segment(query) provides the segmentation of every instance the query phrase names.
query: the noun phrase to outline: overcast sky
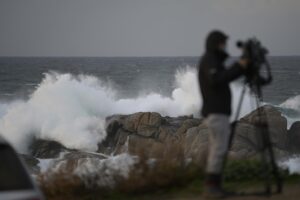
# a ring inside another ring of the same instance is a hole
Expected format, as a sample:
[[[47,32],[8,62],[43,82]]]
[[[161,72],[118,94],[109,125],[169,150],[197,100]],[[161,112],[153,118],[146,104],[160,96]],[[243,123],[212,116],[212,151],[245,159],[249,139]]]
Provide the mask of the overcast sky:
[[[255,34],[270,50],[273,55],[300,55],[300,20],[300,0],[0,0],[0,56],[198,56],[203,53],[205,36],[211,29],[221,29],[230,35],[230,52],[235,55],[239,54],[234,45],[235,41],[240,38],[244,39]]]

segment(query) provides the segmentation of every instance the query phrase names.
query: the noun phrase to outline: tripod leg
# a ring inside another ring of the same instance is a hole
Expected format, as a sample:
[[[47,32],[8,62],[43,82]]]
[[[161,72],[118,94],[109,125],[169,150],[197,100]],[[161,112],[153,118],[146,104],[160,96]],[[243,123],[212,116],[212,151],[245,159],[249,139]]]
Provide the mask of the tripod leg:
[[[231,131],[229,137],[227,150],[223,163],[223,170],[227,162],[229,151],[231,148],[235,133],[236,125],[237,125],[237,121],[239,117],[242,105],[246,90],[246,84],[244,84],[243,87],[240,97],[235,118],[231,126]]]
[[[243,87],[240,97],[236,113],[234,120],[231,127],[231,132],[229,140],[228,151],[230,150],[233,140],[234,136],[237,123],[241,110],[244,98],[246,91],[246,84],[244,84]]]
[[[270,195],[271,191],[271,183],[269,170],[270,166],[268,160],[266,144],[265,132],[264,128],[266,127],[262,125],[264,124],[264,123],[262,119],[262,115],[261,108],[259,108],[259,106],[258,99],[256,99],[257,108],[258,116],[258,121],[255,122],[256,126],[258,126],[258,132],[256,133],[256,137],[258,145],[258,150],[260,153],[261,163],[262,161],[261,167],[263,174],[263,178],[265,182],[265,193],[266,195]]]
[[[223,163],[223,170],[226,165],[228,157],[229,151],[231,148],[235,132],[237,121],[239,117],[241,109],[245,94],[246,90],[246,84],[244,84],[243,87],[240,97],[238,105],[237,110],[234,121],[231,126],[231,131],[229,137],[227,150]]]
[[[282,192],[282,180],[279,173],[278,167],[276,163],[271,141],[270,136],[268,131],[266,131],[265,134],[266,142],[267,142],[266,146],[269,156],[271,167],[271,171],[276,181],[277,191],[275,192],[280,193]]]
[[[267,168],[267,169],[271,170],[271,172],[276,180],[277,192],[277,193],[281,193],[282,189],[282,181],[279,172],[278,167],[275,160],[274,153],[272,148],[272,144],[269,133],[269,129],[267,121],[267,116],[265,112],[261,110],[258,109],[258,113],[260,121],[259,124],[260,125],[262,130],[261,135],[262,143],[263,145],[262,160],[265,164]],[[271,194],[271,183],[270,176],[266,176],[266,193]],[[257,97],[257,107],[259,107],[259,101]],[[271,165],[268,165],[268,161],[269,163]],[[271,169],[268,168],[270,167]]]

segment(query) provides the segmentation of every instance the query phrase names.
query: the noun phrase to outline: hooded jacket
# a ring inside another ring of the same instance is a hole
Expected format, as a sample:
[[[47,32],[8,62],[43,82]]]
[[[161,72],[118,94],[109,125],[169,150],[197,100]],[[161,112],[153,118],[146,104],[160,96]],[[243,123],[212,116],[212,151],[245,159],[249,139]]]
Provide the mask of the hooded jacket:
[[[219,44],[227,40],[227,36],[223,33],[219,31],[214,31],[209,34],[206,41],[206,51],[202,57],[199,63],[198,70],[198,76],[200,87],[201,93],[203,98],[202,115],[205,117],[211,114],[220,114],[231,115],[231,93],[229,83],[237,78],[243,74],[243,71],[241,67],[238,63],[233,64],[230,68],[226,69],[224,65],[225,62],[228,57],[228,54],[218,48]]]

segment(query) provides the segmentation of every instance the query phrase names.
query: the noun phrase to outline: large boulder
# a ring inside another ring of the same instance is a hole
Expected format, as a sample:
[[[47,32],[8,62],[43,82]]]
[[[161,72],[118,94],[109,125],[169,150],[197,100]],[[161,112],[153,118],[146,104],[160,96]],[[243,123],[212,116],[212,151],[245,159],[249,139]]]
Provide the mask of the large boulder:
[[[109,187],[114,187],[116,183],[123,179],[128,177],[130,172],[134,167],[138,160],[136,157],[126,154],[122,154],[111,157],[107,157],[100,154],[95,153],[77,152],[70,152],[72,153],[67,153],[63,156],[61,158],[53,159],[49,163],[43,174],[43,179],[50,184],[53,180],[55,183],[64,185],[65,182],[69,183],[70,182],[83,184],[87,187],[93,189],[101,187],[105,187],[106,189]]]
[[[33,141],[29,147],[29,151],[30,155],[34,157],[43,159],[56,158],[63,152],[70,151],[70,150],[65,147],[61,144],[55,141],[45,140],[41,139],[37,139]]]
[[[289,150],[293,153],[300,153],[300,121],[296,121],[298,122],[293,123],[289,130],[288,129],[289,144],[289,148],[290,146]]]
[[[151,112],[142,112],[129,115],[118,115],[107,118],[107,139],[98,146],[101,147],[110,148],[110,153],[119,154],[128,152],[133,155],[142,154],[151,157],[163,157],[169,148],[179,149],[183,150],[185,157],[191,159],[197,163],[203,164],[207,155],[208,143],[208,136],[209,132],[207,127],[203,124],[201,119],[196,119],[191,116],[175,117],[162,117],[160,114]],[[287,121],[276,108],[269,106],[263,106],[244,117],[237,123],[235,136],[232,147],[229,153],[230,157],[238,159],[256,156],[259,151],[262,147],[261,136],[264,134],[262,125],[267,123],[269,127],[271,142],[280,154],[285,154],[288,145],[287,128]],[[104,152],[103,148],[99,148],[99,152]],[[261,117],[262,112],[265,114]]]
[[[253,156],[258,152],[262,145],[259,137],[260,132],[258,128],[255,126],[251,124],[240,122],[236,125],[234,137],[230,151],[229,156],[232,158],[237,159],[248,158]]]
[[[128,136],[128,150],[129,154],[133,155],[137,155],[144,156],[148,158],[156,158],[162,156],[162,155],[168,144],[166,144],[150,138],[147,138],[136,135],[132,135]]]
[[[269,105],[265,105],[257,109],[244,117],[240,120],[240,122],[250,124],[260,128],[258,129],[261,130],[261,127],[267,123],[270,136],[270,138],[274,146],[280,149],[286,149],[288,146],[287,124],[287,120],[286,118],[282,116],[281,112],[279,111],[274,107]]]
[[[231,148],[229,152],[229,157],[233,159],[245,159],[254,157],[258,155],[257,153],[261,150],[264,146],[262,139],[263,134],[266,134],[263,124],[268,124],[269,136],[275,150],[275,157],[280,158],[287,155],[288,138],[287,129],[287,121],[275,107],[269,106],[264,106],[252,112],[244,117],[236,124],[234,138]],[[202,162],[207,153],[208,139],[208,130],[203,123],[200,126],[191,128],[186,132],[185,152],[186,156],[193,158],[197,162]]]
[[[232,147],[229,152],[229,157],[232,159],[244,159],[252,157],[256,155],[258,151],[261,146],[258,141],[256,137],[257,128],[250,124],[242,123],[238,123],[236,128],[236,132]],[[184,145],[184,149],[185,155],[187,159],[191,158],[195,164],[204,165],[207,157],[208,152],[209,138],[209,130],[205,124],[200,124],[199,126],[193,127],[187,130]]]
[[[148,137],[156,137],[158,130],[161,125],[163,121],[163,119],[159,113],[154,113],[148,112],[142,113],[144,112],[139,112],[141,113],[136,113],[128,116],[125,120],[123,124],[123,128],[128,131],[131,132],[135,133],[141,136]]]
[[[188,129],[199,125],[201,121],[190,116],[185,116],[173,118],[169,117],[162,117],[160,114],[152,112],[142,112],[129,115],[118,115],[107,118],[107,139],[99,145],[99,152],[108,152],[116,154],[127,152],[134,154],[136,154],[147,151],[149,156],[154,156],[154,152],[158,152],[157,148],[163,150],[160,146],[165,147],[168,145],[173,146],[184,138]]]
[[[200,165],[205,165],[206,159],[208,152],[208,137],[209,131],[207,127],[203,124],[200,125],[195,127],[193,127],[187,130],[185,139],[184,144],[184,150],[185,158],[187,159],[191,159],[195,164]]]
[[[122,121],[125,117],[121,115],[115,115],[117,116],[113,116],[107,119],[107,127],[106,129],[107,135],[105,139],[105,140],[98,144],[98,150],[97,152],[108,154],[114,153],[114,152],[118,146],[123,145],[124,145],[127,139],[128,134],[130,134],[129,132],[124,130]]]
[[[188,130],[193,127],[197,127],[200,123],[201,120],[190,117],[183,117],[173,118],[167,117],[162,119],[159,123],[154,123],[156,124],[156,128],[155,132],[151,135],[147,136],[142,134],[137,130],[136,134],[133,134],[128,137],[128,150],[130,154],[137,155],[142,154],[152,158],[176,157],[180,155],[180,151],[183,152],[184,146],[184,139],[186,135]],[[148,124],[143,125],[143,127],[149,126],[149,122]]]
[[[23,154],[19,154],[20,159],[21,159],[26,166],[29,171],[30,174],[38,174],[40,171],[39,163],[40,163],[38,159],[37,159],[32,156]]]
[[[60,168],[60,165],[64,165],[66,166],[66,170],[74,170],[74,167],[79,165],[83,163],[88,166],[90,160],[92,159],[101,161],[102,160],[109,158],[109,156],[100,153],[92,152],[91,152],[71,151],[73,152],[66,152],[59,157],[57,158],[50,159],[46,159],[44,162],[45,162],[40,170],[43,173],[51,171],[54,171],[59,172]],[[43,160],[42,159],[39,161],[43,162]]]

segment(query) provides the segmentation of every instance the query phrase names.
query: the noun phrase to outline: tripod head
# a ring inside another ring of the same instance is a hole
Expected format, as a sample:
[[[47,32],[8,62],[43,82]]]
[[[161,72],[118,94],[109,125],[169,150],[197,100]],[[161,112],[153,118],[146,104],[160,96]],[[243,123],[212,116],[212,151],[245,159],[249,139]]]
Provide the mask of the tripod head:
[[[261,45],[261,42],[255,38],[251,38],[245,41],[238,41],[237,43],[237,47],[243,50],[244,53],[243,53],[242,57],[247,59],[249,60],[249,64],[246,73],[246,83],[248,84],[252,91],[256,92],[260,97],[261,93],[261,87],[269,84],[273,81],[272,80],[271,68],[267,59],[268,49]],[[266,76],[263,76],[262,73],[263,70],[266,70]]]

